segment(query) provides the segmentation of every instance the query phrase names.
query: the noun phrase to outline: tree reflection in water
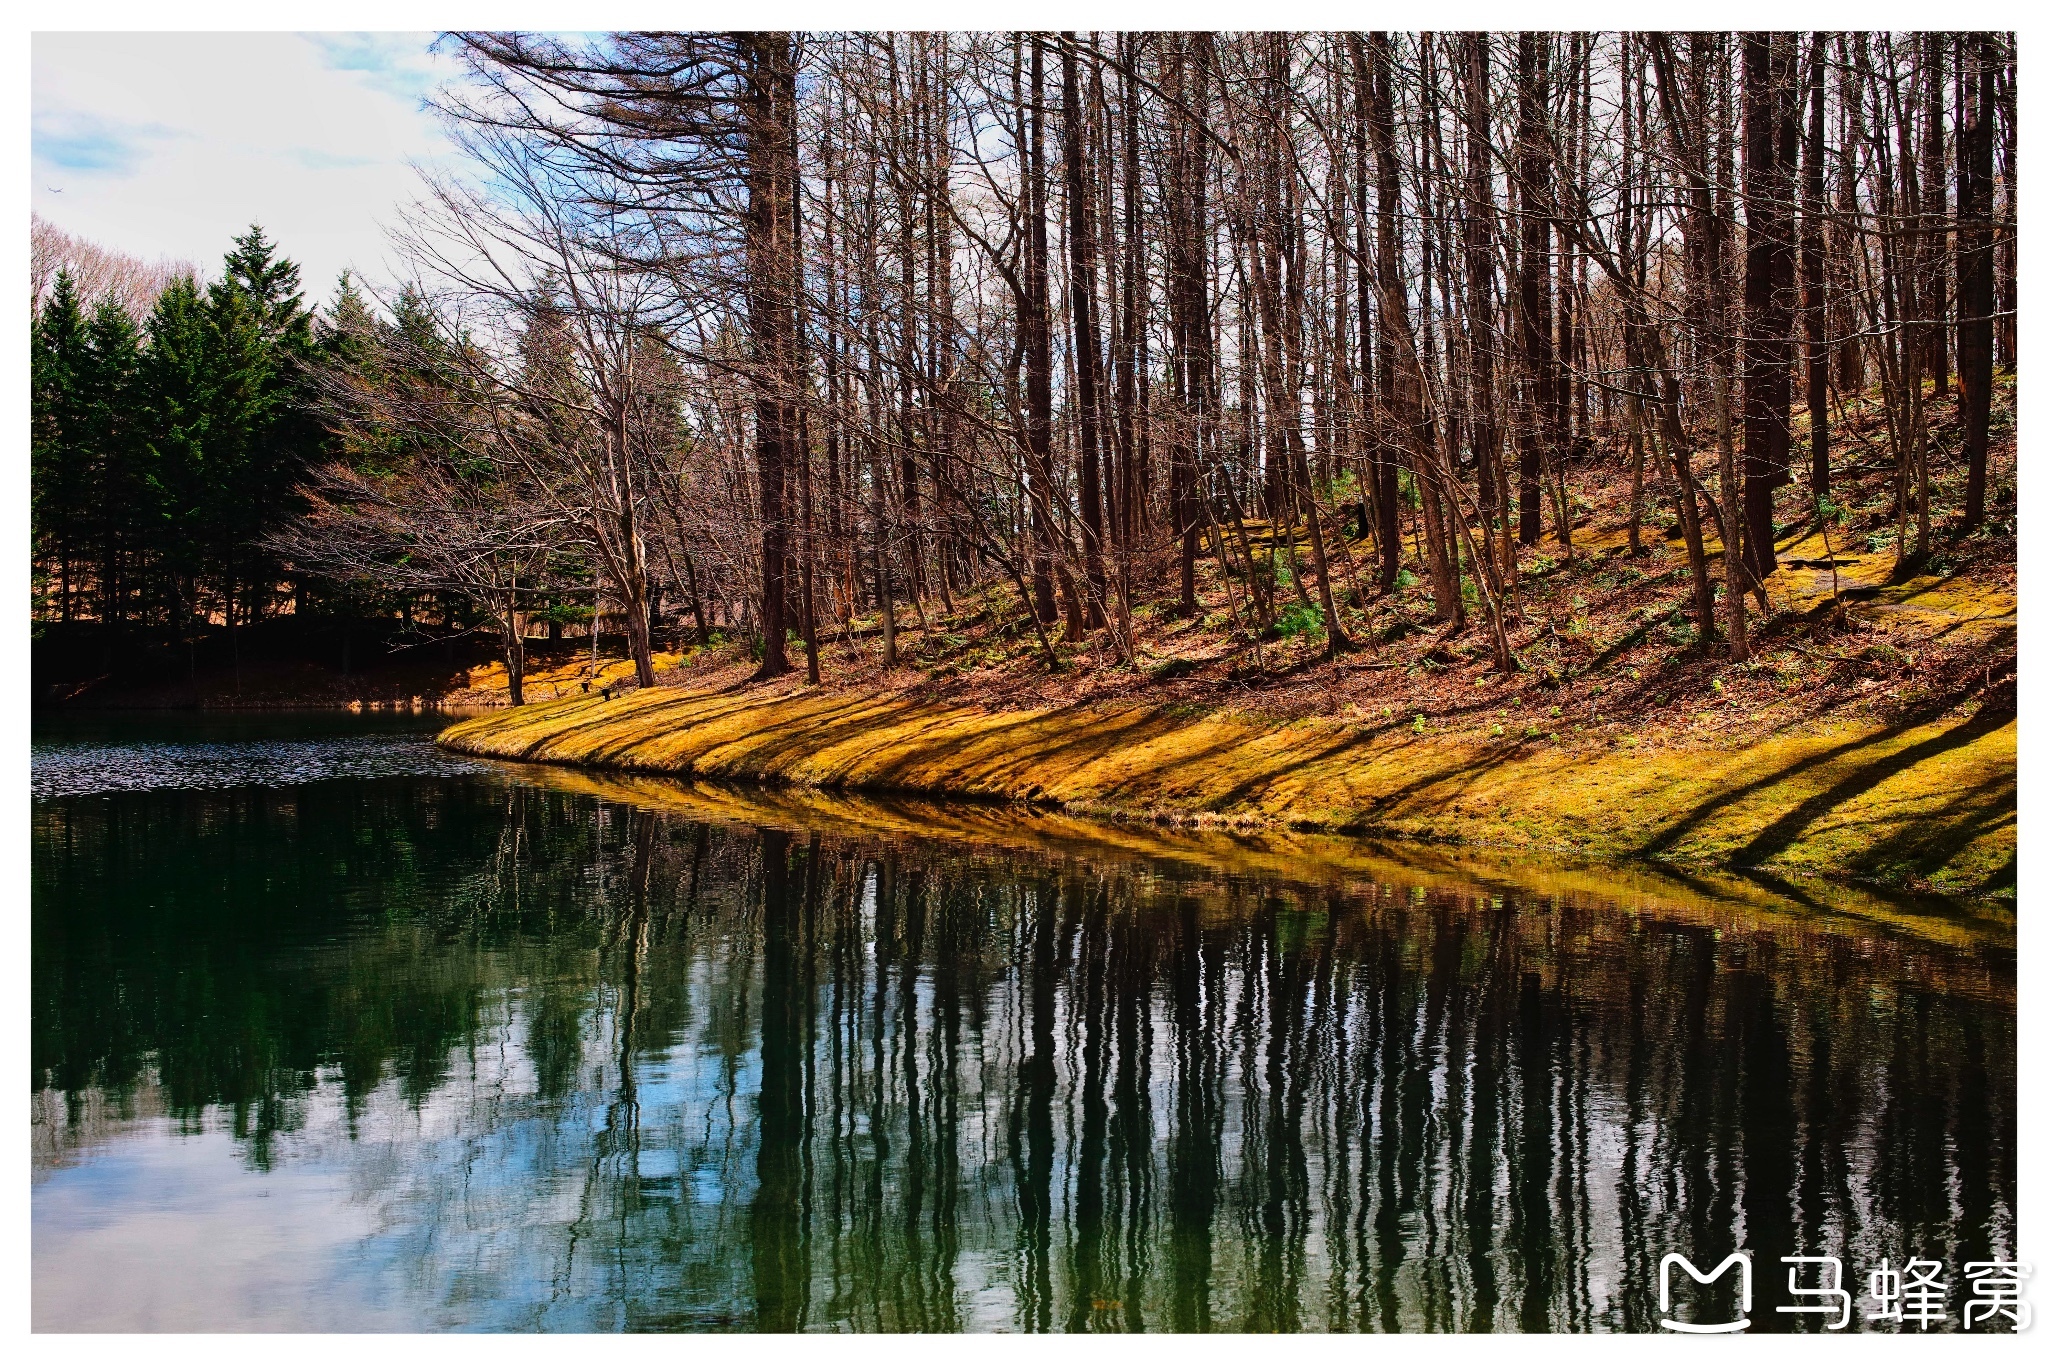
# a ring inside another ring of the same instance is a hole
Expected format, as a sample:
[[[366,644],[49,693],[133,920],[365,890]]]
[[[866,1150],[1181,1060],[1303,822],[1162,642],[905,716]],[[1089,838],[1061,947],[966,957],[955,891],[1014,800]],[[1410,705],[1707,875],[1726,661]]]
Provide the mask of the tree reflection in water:
[[[1650,906],[1586,893],[1529,893],[1421,870],[1367,876],[888,836],[829,822],[748,828],[502,778],[317,784],[288,791],[145,793],[40,802],[34,818],[33,1014],[38,1186],[131,1144],[229,1128],[249,1179],[297,1161],[333,1164],[374,1230],[351,1249],[379,1300],[424,1327],[937,1330],[1642,1330],[1655,1328],[1657,1260],[1674,1249],[1707,1266],[1740,1246],[1756,1257],[1758,1329],[1817,1328],[1788,1314],[1778,1255],[1836,1253],[1856,1276],[1882,1257],[1962,1262],[2011,1254],[2014,1241],[2014,990],[2011,939],[1731,911],[1707,894]]]

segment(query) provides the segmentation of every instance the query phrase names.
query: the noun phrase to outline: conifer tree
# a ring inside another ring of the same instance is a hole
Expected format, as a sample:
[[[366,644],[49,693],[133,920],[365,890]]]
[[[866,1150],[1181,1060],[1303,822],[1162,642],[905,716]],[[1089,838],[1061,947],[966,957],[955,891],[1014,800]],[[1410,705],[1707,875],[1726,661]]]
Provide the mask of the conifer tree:
[[[87,329],[82,368],[73,378],[74,408],[79,433],[79,473],[93,492],[88,506],[79,509],[95,551],[100,620],[121,623],[129,618],[129,598],[145,587],[132,571],[145,562],[148,536],[155,519],[150,515],[151,499],[139,458],[141,432],[131,403],[140,357],[138,332],[126,309],[112,297],[103,297],[94,309]]]
[[[175,282],[159,296],[145,324],[146,347],[138,375],[137,396],[147,443],[147,473],[157,518],[152,538],[157,570],[163,576],[172,605],[172,630],[182,635],[201,606],[199,597],[206,567],[202,549],[208,539],[202,521],[211,471],[206,456],[211,436],[206,317],[196,282],[189,278]]]
[[[86,363],[86,327],[70,272],[62,270],[31,331],[31,517],[34,542],[55,565],[60,619],[68,623],[73,617],[78,525],[88,490],[76,410],[76,377]]]
[[[304,304],[298,265],[279,255],[259,224],[252,224],[248,231],[234,239],[234,246],[224,259],[225,277],[252,302],[266,335],[302,349],[312,341],[312,319]]]

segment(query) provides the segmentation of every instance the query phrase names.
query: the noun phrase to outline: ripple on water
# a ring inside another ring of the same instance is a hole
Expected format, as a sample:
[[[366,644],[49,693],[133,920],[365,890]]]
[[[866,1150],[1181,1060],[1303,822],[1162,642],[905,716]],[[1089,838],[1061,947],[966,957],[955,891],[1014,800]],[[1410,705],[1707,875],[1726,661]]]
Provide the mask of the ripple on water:
[[[295,786],[318,781],[388,777],[455,776],[474,773],[487,764],[435,748],[428,733],[331,736],[318,738],[201,742],[137,742],[36,744],[31,747],[31,794],[37,800],[127,791]]]

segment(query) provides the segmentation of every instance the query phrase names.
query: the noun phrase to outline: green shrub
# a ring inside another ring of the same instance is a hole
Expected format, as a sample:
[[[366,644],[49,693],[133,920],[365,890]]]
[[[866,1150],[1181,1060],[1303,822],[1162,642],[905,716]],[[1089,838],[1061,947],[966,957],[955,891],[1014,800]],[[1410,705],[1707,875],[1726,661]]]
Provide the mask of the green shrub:
[[[1274,627],[1276,634],[1284,639],[1306,633],[1320,633],[1324,626],[1322,613],[1319,608],[1292,601],[1276,617]]]

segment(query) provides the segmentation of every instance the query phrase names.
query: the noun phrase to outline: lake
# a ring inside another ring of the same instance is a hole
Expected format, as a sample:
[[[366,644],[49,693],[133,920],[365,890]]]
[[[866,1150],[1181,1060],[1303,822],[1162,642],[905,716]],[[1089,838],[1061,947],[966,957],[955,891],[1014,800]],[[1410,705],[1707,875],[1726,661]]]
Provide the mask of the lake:
[[[287,716],[74,718],[37,723],[32,743],[32,1323],[37,1330],[1110,1331],[1656,1331],[1661,1258],[1676,1251],[1706,1270],[1737,1249],[1754,1260],[1753,1330],[1822,1330],[1828,1315],[1790,1313],[1784,1255],[1837,1256],[1849,1288],[1918,1257],[1946,1267],[1945,1331],[1962,1327],[1965,1263],[2012,1256],[2017,1192],[2014,909],[1724,875],[1547,864],[1326,837],[1097,825],[1051,812],[696,786],[468,760],[432,748],[436,718]],[[1683,1293],[1695,1321],[1734,1316],[1733,1275]]]

